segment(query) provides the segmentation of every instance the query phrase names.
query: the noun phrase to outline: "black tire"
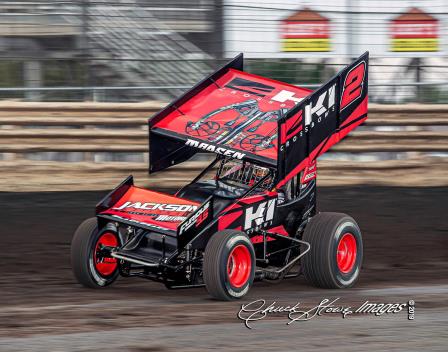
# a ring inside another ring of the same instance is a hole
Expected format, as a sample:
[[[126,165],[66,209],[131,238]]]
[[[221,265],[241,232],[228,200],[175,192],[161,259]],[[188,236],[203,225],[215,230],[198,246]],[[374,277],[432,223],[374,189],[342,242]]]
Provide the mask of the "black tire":
[[[206,288],[209,294],[215,298],[221,300],[230,300],[242,298],[249,290],[252,285],[254,279],[256,262],[255,261],[255,252],[252,244],[248,236],[242,232],[233,230],[217,231],[209,241],[205,249],[203,265],[203,277]],[[231,261],[238,257],[244,259],[240,263],[240,269],[236,269],[236,264]],[[234,270],[241,270],[241,280],[235,280]],[[235,256],[235,247],[240,254]],[[231,273],[228,272],[229,264],[229,260],[231,267]],[[250,266],[243,264],[248,262],[250,257]],[[232,260],[228,258],[233,254]]]
[[[109,230],[103,231],[99,231],[96,218],[89,218],[79,225],[73,237],[71,245],[71,261],[73,274],[79,283],[86,287],[93,288],[101,288],[112,284],[117,278],[119,274],[118,265],[116,265],[116,269],[111,273],[103,274],[98,271],[94,262],[94,254],[98,240],[105,232],[115,235],[118,244],[119,240],[117,234]]]
[[[312,285],[323,288],[347,288],[353,286],[358,279],[363,259],[363,249],[361,232],[354,219],[345,214],[339,213],[319,213],[313,217],[305,229],[303,239],[311,245],[311,250],[302,258],[302,271],[307,281]],[[351,250],[346,250],[345,253],[353,253],[344,256],[344,251],[339,251],[342,258],[338,259],[338,246],[341,245],[340,249],[348,249],[343,245],[349,243]],[[356,246],[352,245],[356,242]]]

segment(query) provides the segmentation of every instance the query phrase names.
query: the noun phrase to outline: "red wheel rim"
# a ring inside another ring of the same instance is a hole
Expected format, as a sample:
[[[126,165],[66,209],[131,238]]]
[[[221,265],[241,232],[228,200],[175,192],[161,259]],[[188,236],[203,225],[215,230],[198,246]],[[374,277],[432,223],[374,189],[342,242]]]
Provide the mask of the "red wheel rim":
[[[349,273],[353,268],[355,264],[357,253],[357,247],[356,240],[353,234],[349,233],[345,233],[341,238],[338,245],[337,250],[337,263],[339,270],[343,273]]]
[[[93,257],[95,268],[101,276],[108,276],[112,274],[116,270],[118,265],[116,258],[99,256],[99,252],[103,246],[110,247],[118,247],[118,242],[117,237],[112,233],[106,232],[100,236],[95,246]]]
[[[241,244],[235,247],[231,252],[228,259],[227,264],[227,271],[230,284],[234,287],[239,288],[246,284],[249,278],[251,272],[252,264],[251,256],[249,250],[246,246]]]

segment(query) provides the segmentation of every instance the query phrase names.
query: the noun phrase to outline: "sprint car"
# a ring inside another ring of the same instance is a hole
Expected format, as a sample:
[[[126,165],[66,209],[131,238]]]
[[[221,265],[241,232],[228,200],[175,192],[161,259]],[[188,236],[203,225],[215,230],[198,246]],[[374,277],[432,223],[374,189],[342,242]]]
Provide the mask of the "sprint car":
[[[316,206],[317,158],[367,119],[368,57],[367,52],[315,91],[250,74],[243,71],[243,54],[239,55],[149,119],[149,173],[159,172],[189,159],[199,152],[215,154],[212,162],[193,180],[171,195],[135,186],[131,175],[96,205],[96,217],[85,220],[75,232],[71,246],[72,269],[78,282],[87,287],[100,288],[111,284],[119,277],[139,277],[161,282],[169,288],[205,287],[211,296],[224,301],[244,297],[255,280],[279,280],[303,274],[306,280],[313,285],[325,288],[346,288],[354,285],[359,276],[363,255],[361,232],[355,220],[346,214],[318,212]]]

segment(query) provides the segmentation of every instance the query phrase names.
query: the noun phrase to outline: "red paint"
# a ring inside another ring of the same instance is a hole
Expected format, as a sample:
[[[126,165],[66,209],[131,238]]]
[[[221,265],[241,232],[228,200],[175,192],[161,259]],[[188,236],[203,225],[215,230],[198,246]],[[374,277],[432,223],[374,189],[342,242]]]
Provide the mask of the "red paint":
[[[354,123],[347,128],[343,128],[346,126],[354,120],[358,119],[361,116],[367,113],[368,109],[368,97],[366,96],[363,101],[359,104],[346,120],[342,123],[340,128],[343,130],[340,133],[340,137],[341,139],[360,124],[364,122],[367,118],[367,115],[362,119],[355,123]]]
[[[244,198],[239,202],[242,204],[251,204],[259,202],[267,199],[268,196],[272,196],[271,197],[276,195],[276,193],[272,192],[263,192],[262,194],[258,195],[249,196]]]
[[[118,240],[115,234],[108,232],[104,232],[99,238],[94,248],[93,258],[96,271],[102,276],[105,277],[109,276],[114,273],[118,266],[117,259],[110,257],[98,257],[97,253],[98,253],[103,246],[108,247],[118,247]]]
[[[276,233],[285,236],[289,236],[288,232],[286,230],[283,225],[281,225],[267,229],[268,232]]]
[[[209,215],[209,209],[208,209],[198,217],[196,221],[196,227],[200,227],[199,226]]]
[[[252,261],[251,256],[249,250],[246,246],[241,244],[236,246],[231,252],[228,258],[227,265],[227,271],[229,283],[236,288],[240,288],[246,284],[250,276],[252,265]]]
[[[330,37],[329,28],[329,21],[284,21],[281,26],[282,32],[282,37],[285,39],[327,39]]]
[[[349,127],[343,128],[353,121],[356,120],[363,115],[367,113],[368,109],[368,97],[366,96],[359,104],[350,115],[342,124],[340,128],[340,132],[336,132],[327,139],[320,143],[315,149],[311,151],[308,158],[306,158],[294,168],[291,172],[287,174],[285,178],[279,182],[276,186],[277,188],[281,187],[286,184],[289,180],[300,172],[306,169],[308,165],[312,165],[313,161],[315,161],[319,155],[321,155],[331,148],[332,146],[336,144],[343,138],[351,131],[361,124],[367,119],[367,115],[363,118],[356,122],[351,124]]]
[[[265,121],[260,125],[255,119],[241,130],[237,137],[223,142],[214,142],[214,138],[220,134],[229,133],[233,127],[249,118],[243,114],[233,109],[222,110],[206,120],[210,122],[206,131],[198,130],[193,135],[191,131],[187,132],[187,124],[197,122],[207,115],[229,105],[245,102],[251,100],[256,102],[259,111],[264,112],[276,111],[282,109],[290,109],[294,107],[297,101],[291,100],[280,102],[272,99],[283,90],[291,91],[294,99],[300,99],[308,96],[311,91],[281,82],[265,78],[233,69],[229,69],[224,75],[217,79],[216,84],[212,83],[207,87],[160,121],[153,126],[153,131],[162,130],[177,133],[184,139],[190,138],[208,143],[213,143],[217,145],[244,153],[251,153],[251,151],[243,148],[239,142],[244,138],[254,138],[270,136],[274,136],[272,140],[272,147],[253,152],[258,156],[276,161],[278,152],[277,131],[278,125],[276,119]],[[238,85],[244,91],[226,86],[236,79],[243,80],[270,86],[269,89],[258,90],[250,86]],[[238,119],[231,127],[225,125],[236,119]],[[221,127],[216,130],[212,126]]]
[[[303,126],[301,125],[302,119],[302,110],[301,110],[296,114],[292,116],[292,117],[285,121],[285,123],[281,124],[281,137],[280,139],[282,144],[286,143],[288,140],[295,136],[302,130]]]
[[[169,195],[132,186],[123,196],[121,199],[108,209],[99,214],[104,215],[116,215],[126,219],[138,221],[146,224],[159,226],[171,230],[176,230],[182,220],[176,221],[161,221],[155,219],[160,215],[187,217],[196,210],[178,211],[174,211],[159,209],[145,209],[132,207],[132,204],[138,203],[142,204],[146,203],[172,205],[188,205],[197,207],[201,204],[189,200]],[[128,202],[131,202],[131,206],[121,209],[116,208],[120,208]]]
[[[353,234],[349,233],[345,233],[341,238],[338,245],[337,250],[337,256],[336,256],[338,268],[341,272],[345,274],[350,272],[353,268],[355,264],[357,255],[357,249],[356,240]]]
[[[285,236],[289,236],[289,234],[286,230],[283,225],[278,225],[280,226],[273,227],[266,230],[266,231],[279,234]],[[251,242],[254,244],[262,243],[264,240],[262,235],[257,235],[252,237],[251,238]],[[268,241],[272,241],[276,240],[275,238],[267,236],[266,239]]]
[[[239,219],[242,215],[242,210],[238,211],[237,211],[230,213],[223,215],[225,216],[220,216],[218,222],[218,230],[222,230],[229,229],[232,223]]]
[[[320,143],[309,155],[310,163],[314,160],[319,156],[323,154],[334,145],[338,143],[340,139],[339,133],[334,133],[329,137],[325,140]]]
[[[363,61],[356,66],[350,70],[346,76],[342,89],[342,95],[341,99],[340,110],[342,110],[346,107],[352,103],[361,96],[363,89],[364,80],[366,67],[366,63]]]
[[[301,181],[302,184],[308,183],[309,182],[317,177],[317,164],[316,160],[312,160],[306,167],[303,174]]]
[[[291,172],[287,174],[285,178],[279,182],[276,186],[276,188],[279,188],[286,184],[289,180],[303,170],[309,162],[309,158],[306,158],[296,166]]]
[[[392,38],[397,39],[416,38],[438,38],[438,22],[435,18],[434,20],[403,20],[393,21],[391,24],[391,28]]]

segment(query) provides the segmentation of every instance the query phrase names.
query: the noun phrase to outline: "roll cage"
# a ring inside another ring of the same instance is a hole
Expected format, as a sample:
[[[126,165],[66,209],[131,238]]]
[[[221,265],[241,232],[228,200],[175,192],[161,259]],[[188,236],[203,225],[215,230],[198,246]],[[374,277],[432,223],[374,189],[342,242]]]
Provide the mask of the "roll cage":
[[[180,194],[186,187],[199,181],[204,178],[205,175],[209,174],[211,170],[215,169],[213,179],[224,183],[230,186],[238,187],[251,192],[255,191],[254,186],[260,191],[266,190],[270,190],[273,186],[275,182],[275,169],[258,165],[244,160],[237,160],[220,156],[218,156],[188,184],[181,188],[176,194]]]

